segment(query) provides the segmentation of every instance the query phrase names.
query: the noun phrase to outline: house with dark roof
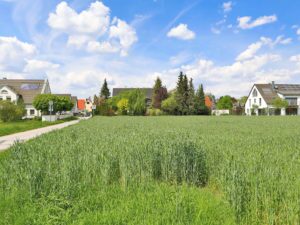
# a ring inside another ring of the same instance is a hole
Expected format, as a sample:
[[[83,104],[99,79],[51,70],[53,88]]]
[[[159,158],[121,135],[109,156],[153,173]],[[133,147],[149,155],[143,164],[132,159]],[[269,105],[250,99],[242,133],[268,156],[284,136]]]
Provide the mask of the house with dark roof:
[[[145,99],[147,106],[150,106],[151,104],[153,92],[153,88],[113,88],[113,92],[112,96],[114,97],[122,93],[130,91],[137,89],[138,89],[145,93],[145,95],[146,99]]]
[[[300,84],[277,84],[273,81],[272,83],[266,84],[254,84],[248,96],[245,106],[245,111],[246,115],[256,114],[257,115],[265,114],[270,115],[280,114],[281,115],[300,115]],[[276,110],[272,103],[274,99],[278,98],[278,97],[287,101],[288,102],[288,106],[286,109],[284,108],[276,112]]]
[[[51,93],[50,85],[49,84],[48,79],[42,80],[20,79],[10,79],[2,78],[4,79],[0,79],[0,100],[4,100],[11,101],[16,103],[20,100],[22,99],[25,105],[26,113],[26,117],[28,118],[32,118],[36,116],[41,116],[41,113],[33,107],[33,101],[36,96],[40,94],[46,94]]]

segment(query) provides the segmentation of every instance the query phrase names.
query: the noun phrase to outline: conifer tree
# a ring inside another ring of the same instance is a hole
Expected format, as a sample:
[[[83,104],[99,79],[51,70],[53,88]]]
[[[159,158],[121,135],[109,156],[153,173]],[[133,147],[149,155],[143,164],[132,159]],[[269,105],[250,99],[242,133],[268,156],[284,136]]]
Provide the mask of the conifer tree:
[[[106,79],[105,77],[104,82],[101,89],[100,93],[100,97],[106,99],[108,99],[110,97],[110,93]]]
[[[188,98],[189,114],[192,115],[195,113],[195,105],[194,107],[195,103],[194,105],[195,101],[195,91],[193,83],[193,79],[191,78],[190,77],[189,84],[189,88],[188,86],[189,91]]]
[[[167,90],[166,88],[162,86],[162,82],[160,78],[158,76],[155,82],[155,84],[153,88],[152,103],[153,104],[151,104],[153,108],[160,109],[162,101],[166,99],[167,97]]]
[[[197,92],[195,99],[195,110],[197,115],[208,115],[209,111],[206,105],[205,104],[205,97],[203,85],[201,84],[198,89]]]

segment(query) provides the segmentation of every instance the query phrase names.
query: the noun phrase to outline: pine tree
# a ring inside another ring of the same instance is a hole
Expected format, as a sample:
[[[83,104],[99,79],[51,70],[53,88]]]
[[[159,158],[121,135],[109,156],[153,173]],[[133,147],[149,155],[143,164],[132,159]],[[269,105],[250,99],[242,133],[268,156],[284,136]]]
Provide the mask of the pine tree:
[[[108,85],[105,77],[104,82],[101,89],[100,93],[100,97],[106,99],[108,99],[110,96],[110,92],[108,88]]]
[[[194,107],[195,99],[195,91],[193,83],[193,79],[191,78],[190,77],[189,84],[189,88],[188,86],[189,90],[188,102],[189,110],[189,114],[192,115],[195,113],[195,105]]]
[[[177,102],[178,106],[179,113],[182,115],[184,115],[188,114],[189,108],[188,102],[189,96],[189,90],[188,79],[186,75],[183,75],[183,72],[180,72],[180,76],[179,74],[177,85],[175,98]]]
[[[197,92],[195,99],[195,108],[196,114],[201,115],[207,115],[209,113],[208,110],[207,106],[205,104],[205,97],[203,85],[201,84],[198,89]]]

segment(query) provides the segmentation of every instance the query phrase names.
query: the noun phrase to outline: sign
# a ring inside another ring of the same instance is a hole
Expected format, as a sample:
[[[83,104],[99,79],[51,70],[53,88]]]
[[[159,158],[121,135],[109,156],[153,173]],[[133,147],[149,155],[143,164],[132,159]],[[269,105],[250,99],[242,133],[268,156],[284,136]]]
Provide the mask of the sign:
[[[96,110],[96,105],[92,105],[92,109],[95,110]]]
[[[49,112],[53,112],[53,101],[49,101]]]

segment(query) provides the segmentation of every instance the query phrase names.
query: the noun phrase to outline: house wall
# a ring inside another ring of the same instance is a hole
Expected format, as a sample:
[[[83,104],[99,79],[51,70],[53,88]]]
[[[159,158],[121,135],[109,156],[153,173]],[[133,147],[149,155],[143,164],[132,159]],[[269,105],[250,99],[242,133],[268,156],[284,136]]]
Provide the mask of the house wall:
[[[10,97],[12,102],[17,102],[18,98],[17,94],[14,92],[9,88],[4,86],[4,88],[3,86],[0,90],[0,99],[2,100],[6,100]],[[8,92],[6,93],[3,92]]]
[[[36,110],[33,106],[34,105],[27,104],[25,105],[26,113],[26,118],[32,118],[41,116],[41,115],[40,111]]]
[[[254,85],[250,92],[247,100],[245,106],[245,114],[247,115],[251,115],[251,110],[253,106],[253,105],[257,105],[259,109],[263,109],[268,107],[268,105],[267,104],[258,90]],[[253,92],[256,90],[257,92],[257,97],[253,96]],[[261,104],[260,102],[261,100]],[[256,113],[258,113],[257,111]]]

